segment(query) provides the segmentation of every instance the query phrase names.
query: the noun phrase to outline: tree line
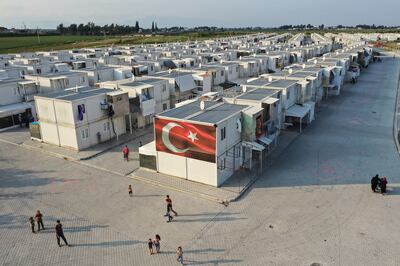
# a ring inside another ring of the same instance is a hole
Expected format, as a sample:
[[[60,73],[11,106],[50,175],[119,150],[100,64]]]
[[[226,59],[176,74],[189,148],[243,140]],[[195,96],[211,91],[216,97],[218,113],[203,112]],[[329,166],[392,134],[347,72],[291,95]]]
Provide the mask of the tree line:
[[[376,25],[374,24],[370,25],[364,24],[360,24],[353,26],[343,26],[345,25],[329,26],[327,27],[323,24],[315,26],[311,24],[305,24],[293,25],[289,24],[291,25],[283,25],[278,27],[278,29],[288,30],[293,29],[298,29],[302,30],[309,29],[318,29],[322,30],[326,28],[329,29],[359,29],[357,28],[364,29],[396,29],[400,26],[394,26]],[[273,29],[275,28],[270,28]]]
[[[132,34],[144,32],[155,32],[159,30],[156,22],[153,21],[151,29],[147,29],[141,28],[137,20],[134,26],[128,25],[121,25],[113,23],[109,25],[107,24],[102,26],[98,25],[92,22],[88,22],[87,24],[75,24],[65,25],[62,23],[57,26],[57,31],[62,35],[119,35]]]

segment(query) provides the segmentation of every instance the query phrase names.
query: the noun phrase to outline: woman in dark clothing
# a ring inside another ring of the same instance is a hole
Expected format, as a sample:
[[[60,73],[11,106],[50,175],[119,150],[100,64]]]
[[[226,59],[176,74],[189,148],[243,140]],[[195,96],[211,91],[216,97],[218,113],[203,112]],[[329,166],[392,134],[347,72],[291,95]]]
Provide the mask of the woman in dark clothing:
[[[380,179],[379,180],[379,176],[378,174],[372,178],[371,181],[371,188],[373,192],[376,192],[376,189],[379,183]]]
[[[160,251],[160,243],[161,239],[159,235],[157,233],[155,236],[155,240],[153,241],[156,251],[156,253],[159,253]]]
[[[62,225],[60,222],[60,220],[55,221],[57,222],[55,229],[56,233],[57,242],[59,247],[61,247],[60,239],[61,239],[65,242],[66,246],[70,246],[69,245],[64,235]]]

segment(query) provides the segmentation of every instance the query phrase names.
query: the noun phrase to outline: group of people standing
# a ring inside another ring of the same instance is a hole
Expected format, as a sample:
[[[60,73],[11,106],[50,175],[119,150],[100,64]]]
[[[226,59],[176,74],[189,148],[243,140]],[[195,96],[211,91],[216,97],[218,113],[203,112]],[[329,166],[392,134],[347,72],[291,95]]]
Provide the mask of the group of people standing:
[[[147,244],[148,242],[148,247],[150,255],[152,255],[156,253],[160,253],[160,244],[161,238],[159,234],[156,234],[154,239],[149,238]],[[173,209],[172,200],[170,196],[166,194],[165,203],[166,203],[167,211],[165,215],[163,216],[167,218],[167,223],[172,222],[173,216],[170,214],[172,213],[176,216],[178,216],[178,213]],[[179,246],[176,251],[176,260],[182,264],[183,264],[183,250],[181,246]],[[129,197],[133,197],[133,192],[132,185],[128,185],[128,193]]]
[[[41,230],[45,230],[43,220],[43,214],[39,211],[41,210],[37,210],[35,217],[31,217],[29,218],[29,222],[32,233],[36,233],[35,228],[35,221],[36,221],[38,229],[37,230],[38,233]],[[60,220],[58,220],[57,219],[55,228],[57,243],[60,248],[61,246],[60,240],[62,239],[66,245],[66,246],[70,246],[69,245],[64,235],[63,229]]]
[[[386,192],[386,188],[388,183],[387,177],[385,176],[382,178],[381,179],[377,173],[371,180],[371,188],[373,192],[380,192],[383,194],[387,193]]]
[[[149,238],[148,242],[148,246],[149,250],[151,256],[152,255],[155,253],[159,253],[160,251],[160,243],[161,239],[160,235],[156,234],[155,237],[155,239],[153,240],[150,238]],[[155,247],[155,251],[154,253],[153,246]]]
[[[44,230],[43,217],[42,212],[41,214],[40,210],[37,210],[36,215],[34,217],[30,217],[29,219],[29,223],[31,228],[32,233],[36,233],[35,228],[35,221],[36,221],[38,229],[37,230],[38,233],[41,229],[40,229],[41,227],[43,231]]]

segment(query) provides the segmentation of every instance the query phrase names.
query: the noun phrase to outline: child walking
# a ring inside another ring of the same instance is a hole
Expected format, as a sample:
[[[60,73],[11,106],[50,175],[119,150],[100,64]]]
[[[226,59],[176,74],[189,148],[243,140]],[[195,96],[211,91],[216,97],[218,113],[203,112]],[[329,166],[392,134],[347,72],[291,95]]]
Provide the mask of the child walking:
[[[183,266],[183,251],[181,246],[179,246],[176,252],[177,261],[180,262]]]
[[[36,233],[35,230],[35,221],[33,217],[30,217],[29,220],[29,222],[32,233]]]
[[[133,192],[132,187],[130,184],[128,187],[128,192],[130,197],[134,196],[133,195]]]
[[[149,238],[148,242],[148,246],[150,254],[151,255],[153,255],[154,254],[153,249],[153,242],[151,238]]]

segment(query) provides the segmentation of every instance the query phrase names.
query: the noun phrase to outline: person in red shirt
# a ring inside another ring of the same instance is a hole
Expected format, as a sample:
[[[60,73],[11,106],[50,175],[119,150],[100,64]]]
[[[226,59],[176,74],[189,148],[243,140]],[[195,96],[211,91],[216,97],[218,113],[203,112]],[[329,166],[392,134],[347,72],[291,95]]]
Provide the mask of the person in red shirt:
[[[127,145],[123,148],[123,153],[124,161],[125,159],[128,163],[129,157],[129,149]]]
[[[166,200],[167,208],[167,213],[171,212],[171,211],[176,215],[174,216],[178,216],[178,213],[174,210],[173,209],[172,204],[172,200],[169,195],[166,195],[165,202]]]
[[[38,230],[36,231],[40,231],[40,227],[41,225],[43,231],[45,229],[44,227],[43,220],[43,216],[39,210],[37,210],[37,212],[35,216],[36,222],[37,220]]]
[[[381,192],[382,194],[386,193],[386,189],[388,181],[387,182],[387,178],[385,175],[381,180]]]

